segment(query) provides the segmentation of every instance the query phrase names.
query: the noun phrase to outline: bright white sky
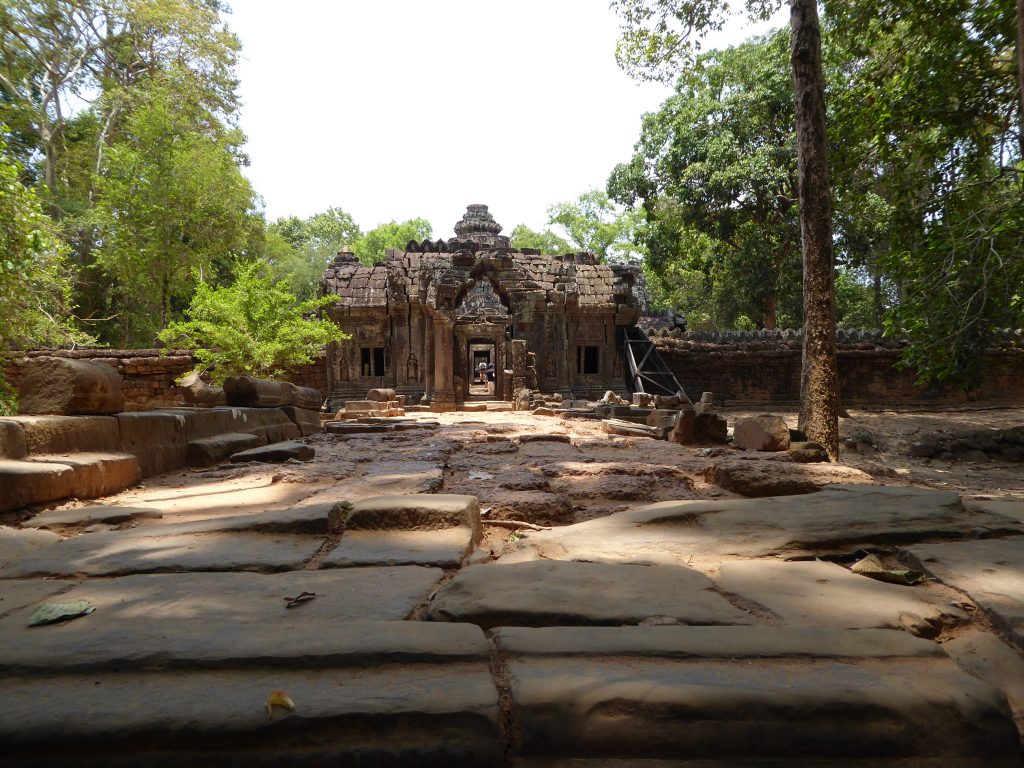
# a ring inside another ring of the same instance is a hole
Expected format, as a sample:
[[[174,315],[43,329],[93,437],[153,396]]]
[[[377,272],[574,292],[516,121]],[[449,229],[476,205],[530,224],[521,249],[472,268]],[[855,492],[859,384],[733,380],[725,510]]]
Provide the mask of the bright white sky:
[[[241,126],[248,137],[249,177],[265,201],[267,219],[294,214],[304,217],[336,205],[350,213],[365,231],[385,221],[424,217],[433,224],[434,237],[449,237],[468,203],[486,203],[507,234],[520,222],[538,230],[545,226],[547,208],[555,202],[574,199],[589,187],[602,187],[615,164],[630,159],[643,113],[657,109],[670,92],[665,87],[631,81],[613,60],[619,22],[604,0],[289,0],[234,0],[228,25],[240,36],[244,49],[239,68],[243,106]],[[714,43],[731,44],[765,28],[736,20]],[[775,27],[788,21],[780,14]]]

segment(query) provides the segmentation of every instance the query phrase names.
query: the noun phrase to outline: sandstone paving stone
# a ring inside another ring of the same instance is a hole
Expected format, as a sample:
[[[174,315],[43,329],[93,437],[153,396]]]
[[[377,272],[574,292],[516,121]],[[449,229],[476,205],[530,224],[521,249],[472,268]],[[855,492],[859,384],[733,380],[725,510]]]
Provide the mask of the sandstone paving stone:
[[[851,572],[839,565],[823,561],[788,562],[764,560],[738,560],[723,562],[716,580],[721,589],[766,608],[786,625],[843,628],[874,628],[901,629],[903,616],[938,626],[966,621],[969,617],[963,610],[951,604],[948,596],[932,594],[925,586],[912,587],[883,583]]]
[[[69,497],[73,493],[75,471],[72,466],[62,463],[0,459],[0,512],[9,511],[37,503],[44,503]]]
[[[0,567],[24,555],[29,554],[58,543],[61,539],[57,534],[46,531],[19,529],[7,526],[0,526]]]
[[[788,461],[788,454],[780,454],[772,459],[752,459],[728,460],[714,464],[705,471],[705,480],[726,489],[751,498],[815,493],[828,484],[874,484],[874,479],[865,472],[851,467],[831,464],[815,464]]]
[[[468,525],[434,530],[366,530],[346,531],[338,545],[319,564],[321,568],[342,568],[381,565],[422,565],[448,569],[460,567],[480,538]]]
[[[522,759],[687,760],[736,765],[772,764],[873,765],[903,759],[914,765],[1019,765],[1019,739],[1001,691],[963,672],[934,644],[896,631],[803,629],[747,627],[498,628],[493,634],[506,674],[512,703],[513,754]]]
[[[486,646],[480,651],[482,637],[467,625],[455,626],[448,634],[418,622],[403,622],[444,576],[438,569],[412,567],[364,568],[329,571],[306,571],[269,575],[241,573],[139,575],[66,584],[59,602],[88,600],[96,610],[83,621],[72,622],[41,632],[27,624],[38,599],[0,619],[0,640],[5,650],[0,662],[0,674],[23,674],[40,669],[52,674],[83,670],[97,671],[138,670],[162,666],[215,666],[272,665],[313,666],[321,664],[360,663],[356,656],[384,659],[405,649],[409,655],[392,661],[416,661],[415,653],[429,652],[444,658],[486,657]],[[285,598],[312,591],[317,597],[288,610]],[[62,582],[33,582],[29,584],[54,584],[53,593]]]
[[[1004,692],[1018,725],[1024,724],[1024,658],[1019,650],[1010,647],[993,634],[977,630],[973,630],[943,644],[942,648],[963,670],[991,684]]]
[[[142,479],[138,460],[134,455],[123,453],[97,452],[80,452],[68,454],[44,454],[31,457],[32,461],[66,465],[72,467],[71,490],[70,496],[82,499],[94,498],[117,493],[136,484]]]
[[[52,579],[6,580],[0,587],[0,618],[27,606],[34,606],[44,600],[73,588],[79,582]],[[8,648],[4,645],[5,653]]]
[[[433,530],[457,527],[466,527],[479,531],[480,525],[479,505],[475,496],[452,494],[400,494],[396,495],[385,495],[364,499],[355,503],[346,513],[344,521],[347,530]]]
[[[301,569],[323,542],[320,536],[229,532],[156,536],[126,536],[119,531],[81,535],[15,559],[0,571],[0,579],[21,578],[40,576],[112,576],[136,573],[151,573],[189,571],[229,571],[236,570],[271,572]]]
[[[87,525],[98,523],[113,525],[141,519],[159,519],[163,517],[163,513],[157,509],[146,507],[121,506],[115,505],[105,506],[90,506],[68,509],[46,510],[22,523],[22,527],[44,529]]]
[[[120,451],[120,443],[118,419],[112,416],[21,415],[7,419],[18,424],[22,429],[28,454],[65,453],[84,451]]]
[[[637,624],[651,617],[666,617],[691,625],[740,625],[756,623],[755,619],[714,592],[712,582],[702,574],[686,567],[549,561],[536,561],[506,565],[475,565],[464,569],[434,597],[428,610],[428,618],[437,621],[468,622],[487,628],[500,626],[601,625]]]
[[[67,675],[52,677],[10,677],[3,681],[12,696],[0,716],[0,738],[5,746],[4,758],[18,765],[216,765],[221,766],[320,765],[498,765],[502,759],[497,693],[485,659],[447,660],[436,655],[422,661],[399,664],[385,663],[304,669],[279,665],[266,668]],[[278,711],[269,719],[264,704],[271,689],[285,690],[296,704],[295,712]]]
[[[802,556],[853,552],[866,547],[890,546],[912,541],[1007,535],[1021,532],[1020,524],[1001,515],[964,509],[955,493],[922,488],[835,485],[815,494],[757,499],[720,499],[712,501],[663,502],[548,531],[522,533],[512,552],[502,557],[502,562],[537,559],[676,564],[716,562],[724,557]]]
[[[386,495],[419,494],[428,494],[440,489],[443,483],[444,475],[442,468],[435,461],[385,459],[369,464],[365,475],[358,479],[357,490],[359,497]]]
[[[283,462],[292,459],[303,461],[311,461],[315,455],[315,447],[294,441],[283,441],[239,451],[231,455],[230,460],[235,463],[251,461],[274,462]]]
[[[1018,647],[1024,648],[1024,538],[1016,536],[1003,538],[912,545],[901,550],[901,557],[949,586],[964,592],[998,624]]]

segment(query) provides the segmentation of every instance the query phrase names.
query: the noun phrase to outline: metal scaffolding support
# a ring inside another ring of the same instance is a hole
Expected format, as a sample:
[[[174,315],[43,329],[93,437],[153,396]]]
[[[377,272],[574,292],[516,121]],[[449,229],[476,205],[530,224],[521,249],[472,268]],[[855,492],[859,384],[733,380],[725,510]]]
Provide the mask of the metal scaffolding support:
[[[631,389],[636,392],[670,396],[677,395],[688,398],[684,390],[669,367],[664,362],[653,343],[641,328],[634,326],[623,327],[623,352],[629,372]]]

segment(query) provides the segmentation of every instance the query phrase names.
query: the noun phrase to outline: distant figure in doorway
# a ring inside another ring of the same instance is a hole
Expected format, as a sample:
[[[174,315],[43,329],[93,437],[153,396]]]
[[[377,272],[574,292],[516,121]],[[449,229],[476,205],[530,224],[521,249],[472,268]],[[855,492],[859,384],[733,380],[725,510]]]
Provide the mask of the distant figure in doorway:
[[[477,371],[478,379],[481,384],[486,384],[487,380],[486,372],[488,367],[486,362],[482,361],[477,365]]]

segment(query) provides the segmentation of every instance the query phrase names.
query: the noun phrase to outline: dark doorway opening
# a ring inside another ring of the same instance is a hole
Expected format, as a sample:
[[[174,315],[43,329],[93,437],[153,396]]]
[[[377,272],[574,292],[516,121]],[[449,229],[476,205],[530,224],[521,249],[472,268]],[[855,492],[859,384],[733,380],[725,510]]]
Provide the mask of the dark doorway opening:
[[[467,379],[470,383],[469,388],[469,397],[477,399],[488,399],[495,394],[496,358],[496,351],[495,344],[482,340],[477,339],[468,341],[467,360],[468,364]]]

